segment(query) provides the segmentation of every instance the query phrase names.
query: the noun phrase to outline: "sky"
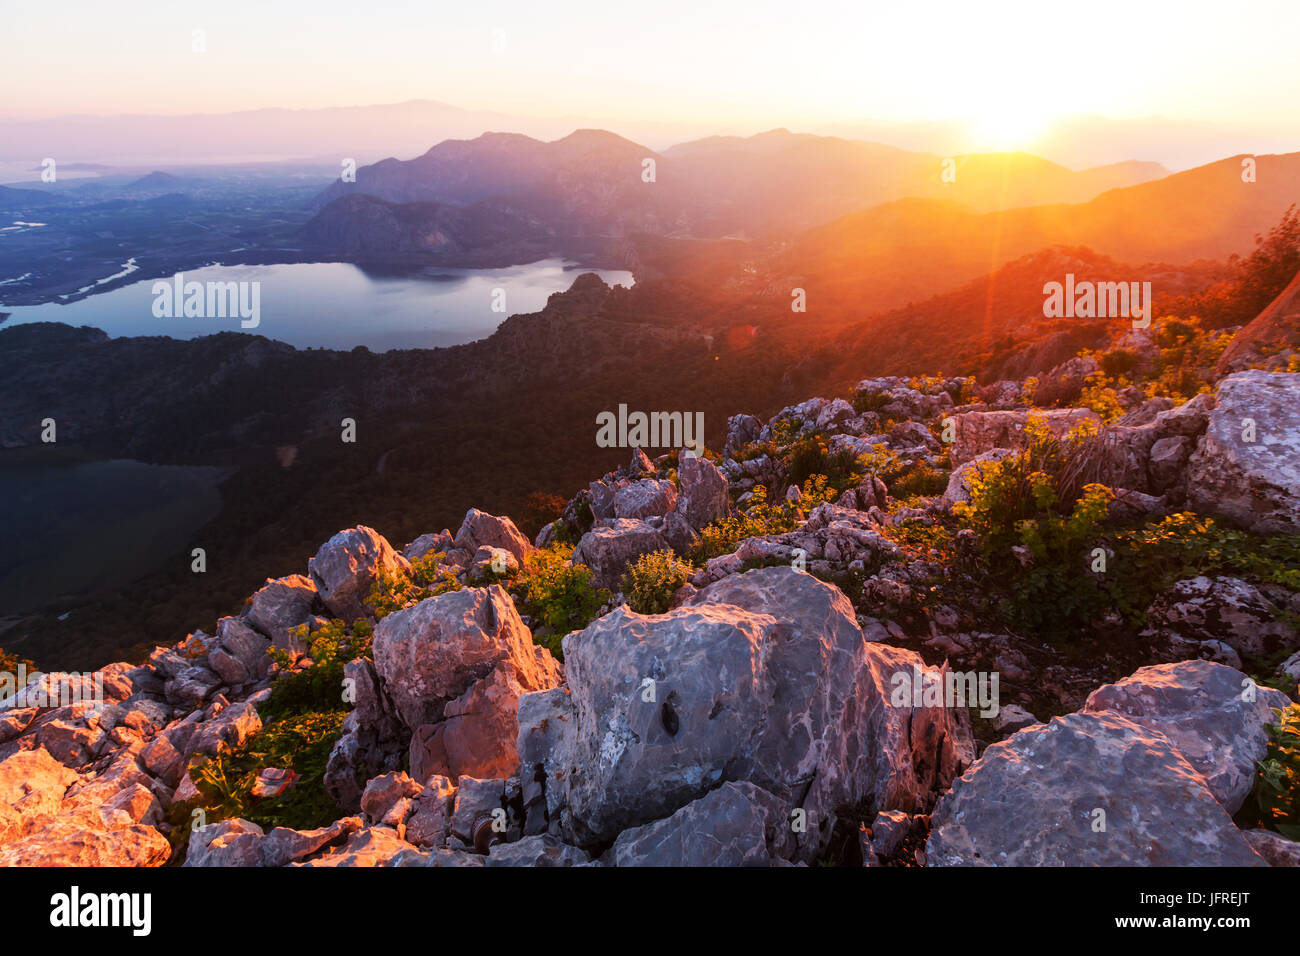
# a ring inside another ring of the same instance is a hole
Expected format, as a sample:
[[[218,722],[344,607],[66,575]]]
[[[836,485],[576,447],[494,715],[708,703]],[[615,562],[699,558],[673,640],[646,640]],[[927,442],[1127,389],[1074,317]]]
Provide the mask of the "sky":
[[[1080,112],[1127,120],[1150,116],[1260,128],[1296,126],[1300,88],[1294,43],[1300,26],[1299,0],[1093,0],[1089,3],[927,0],[913,3],[739,0],[461,3],[334,0],[134,0],[121,5],[97,0],[0,0],[0,117],[27,119],[75,114],[222,112],[267,107],[313,108],[436,99],[461,107],[533,116],[599,116],[744,128],[811,128],[866,119],[905,122],[959,120],[980,148],[1027,148],[1054,119]]]

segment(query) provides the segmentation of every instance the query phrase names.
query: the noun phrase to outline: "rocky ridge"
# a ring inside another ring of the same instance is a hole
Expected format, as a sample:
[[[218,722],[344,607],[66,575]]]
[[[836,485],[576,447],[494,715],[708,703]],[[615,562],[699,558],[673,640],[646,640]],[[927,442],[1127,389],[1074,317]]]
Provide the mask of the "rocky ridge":
[[[745,414],[731,418],[722,457],[644,456],[590,484],[530,543],[509,518],[470,509],[458,530],[427,533],[398,551],[370,527],[346,529],[324,543],[302,573],[266,581],[240,611],[135,665],[113,664],[90,676],[44,675],[0,704],[0,863],[158,865],[169,858],[178,824],[168,814],[195,799],[195,762],[236,752],[258,734],[278,679],[313,667],[305,641],[336,620],[375,623],[372,652],[345,665],[351,706],[321,781],[341,814],[329,826],[307,831],[223,818],[192,829],[183,859],[192,866],[804,865],[830,859],[888,865],[1194,864],[1275,865],[1295,857],[1274,833],[1237,828],[1274,713],[1288,697],[1248,677],[1242,660],[1285,657],[1278,676],[1297,678],[1300,638],[1281,611],[1300,611],[1300,595],[1227,575],[1186,579],[1159,596],[1147,613],[1149,660],[1119,680],[1104,680],[1011,632],[974,630],[959,608],[928,602],[922,618],[905,612],[930,572],[896,535],[900,526],[938,522],[969,494],[970,470],[1025,448],[1032,416],[1060,435],[1096,417],[1086,409],[1034,410],[1017,403],[1017,382],[984,389],[992,401],[970,402],[971,382],[888,379],[860,381],[853,400],[817,398],[784,409],[765,423]],[[1297,530],[1300,375],[1243,371],[1182,406],[1152,398],[1099,432],[1096,475],[1117,492],[1111,511],[1152,517],[1188,507],[1263,533]],[[594,620],[562,637],[563,662],[533,640],[540,628],[501,583],[540,549],[565,539],[596,582],[613,592]],[[699,565],[663,614],[638,614],[620,592],[623,572],[638,556],[663,550],[691,556],[718,525],[737,516],[761,486],[796,515],[792,530],[748,535]],[[947,475],[944,491],[900,503],[877,473],[834,495],[806,494],[777,448],[814,435],[850,457],[882,454]],[[899,687],[942,686],[955,670],[999,673],[1009,699],[977,727],[966,705],[897,693]],[[369,600],[374,584],[435,553],[458,585],[379,616]],[[1057,715],[1042,723],[1021,687],[1055,687]]]

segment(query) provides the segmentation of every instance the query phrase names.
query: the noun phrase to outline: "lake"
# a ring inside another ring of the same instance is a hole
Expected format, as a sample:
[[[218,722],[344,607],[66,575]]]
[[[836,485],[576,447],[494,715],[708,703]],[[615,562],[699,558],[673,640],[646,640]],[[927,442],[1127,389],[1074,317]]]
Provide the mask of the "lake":
[[[101,328],[113,337],[163,335],[183,340],[228,330],[263,335],[301,348],[312,347],[347,350],[362,344],[374,351],[405,348],[429,348],[461,344],[489,336],[508,315],[540,311],[550,294],[567,289],[581,272],[595,272],[610,284],[633,285],[629,271],[589,269],[559,258],[499,269],[461,269],[434,267],[415,274],[379,274],[348,263],[303,263],[268,265],[211,266],[183,273],[185,283],[245,283],[246,300],[257,304],[258,325],[245,329],[232,306],[225,317],[183,317],[181,307],[155,316],[154,283],[171,279],[147,279],[69,303],[49,303],[36,306],[0,306],[0,310],[12,314],[0,327],[30,322],[50,321]],[[129,259],[121,269],[134,271],[140,265]],[[0,275],[0,304],[3,300],[3,279]]]

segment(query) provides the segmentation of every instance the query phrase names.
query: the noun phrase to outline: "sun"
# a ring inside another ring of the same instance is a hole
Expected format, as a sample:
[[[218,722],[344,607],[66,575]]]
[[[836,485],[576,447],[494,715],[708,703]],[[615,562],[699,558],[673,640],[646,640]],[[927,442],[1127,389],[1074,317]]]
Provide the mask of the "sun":
[[[1001,109],[997,103],[987,104],[994,108],[976,113],[967,122],[967,135],[971,145],[976,151],[1003,151],[1024,150],[1034,145],[1048,125],[1048,117],[1024,110],[1017,104],[1007,104]]]

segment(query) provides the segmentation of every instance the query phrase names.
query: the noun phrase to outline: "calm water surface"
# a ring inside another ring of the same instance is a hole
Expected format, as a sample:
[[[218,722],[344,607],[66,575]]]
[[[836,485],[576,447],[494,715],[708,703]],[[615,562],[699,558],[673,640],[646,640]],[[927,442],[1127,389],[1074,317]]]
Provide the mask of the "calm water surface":
[[[115,337],[161,335],[185,339],[226,331],[243,331],[283,341],[299,348],[312,347],[348,350],[361,344],[375,351],[455,345],[486,337],[509,315],[540,311],[550,294],[568,289],[579,273],[594,271],[610,284],[633,285],[630,271],[579,268],[559,258],[524,265],[488,270],[437,268],[427,274],[379,275],[348,263],[305,263],[247,266],[213,266],[184,273],[185,282],[258,282],[259,325],[242,329],[239,317],[155,317],[153,285],[161,279],[144,280],[74,302],[12,307],[0,306],[0,311],[13,313],[0,327],[41,320],[97,327]],[[0,304],[4,298],[4,280],[15,277],[0,276]],[[493,311],[494,303],[504,303],[504,311]],[[122,268],[139,267],[133,260]]]

